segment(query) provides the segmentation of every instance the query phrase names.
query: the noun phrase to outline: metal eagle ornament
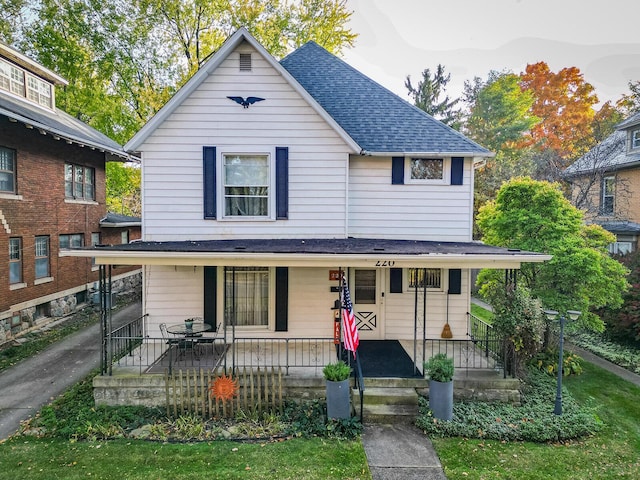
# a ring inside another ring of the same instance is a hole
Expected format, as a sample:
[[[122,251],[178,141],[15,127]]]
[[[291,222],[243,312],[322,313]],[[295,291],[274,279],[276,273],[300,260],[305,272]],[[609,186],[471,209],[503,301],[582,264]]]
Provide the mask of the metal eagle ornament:
[[[251,105],[257,102],[265,100],[264,98],[256,97],[252,96],[245,98],[238,96],[227,96],[227,98],[234,101],[240,105],[242,105],[245,109],[249,107]]]

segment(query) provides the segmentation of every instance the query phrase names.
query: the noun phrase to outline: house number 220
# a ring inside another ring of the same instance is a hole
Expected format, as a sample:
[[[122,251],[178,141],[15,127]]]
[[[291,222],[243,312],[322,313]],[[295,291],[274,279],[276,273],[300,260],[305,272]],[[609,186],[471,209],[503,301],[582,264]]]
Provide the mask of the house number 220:
[[[375,265],[378,267],[393,267],[395,263],[395,261],[377,261]]]

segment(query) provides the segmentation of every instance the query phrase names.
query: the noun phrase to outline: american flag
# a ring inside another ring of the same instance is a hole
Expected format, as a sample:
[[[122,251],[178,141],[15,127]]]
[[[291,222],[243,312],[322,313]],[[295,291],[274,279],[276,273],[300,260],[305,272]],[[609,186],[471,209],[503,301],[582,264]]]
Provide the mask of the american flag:
[[[359,344],[359,336],[349,290],[347,284],[345,277],[343,275],[342,280],[342,292],[343,296],[342,301],[342,311],[344,339],[343,340],[346,349],[353,352],[354,356]]]

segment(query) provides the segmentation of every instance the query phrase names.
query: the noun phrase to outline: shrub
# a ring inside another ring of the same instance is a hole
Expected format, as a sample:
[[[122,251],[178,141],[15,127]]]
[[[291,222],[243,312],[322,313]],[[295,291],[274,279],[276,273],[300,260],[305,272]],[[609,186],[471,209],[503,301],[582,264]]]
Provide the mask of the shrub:
[[[551,376],[556,376],[558,371],[559,350],[549,349],[538,354],[533,358],[532,363],[536,368]],[[583,359],[577,354],[565,351],[563,355],[563,376],[580,375],[583,371],[582,363]]]
[[[334,363],[327,364],[323,369],[323,374],[325,379],[329,381],[337,381],[335,382],[343,381],[349,378],[351,371],[351,367],[341,360]]]
[[[454,363],[452,358],[447,357],[447,355],[443,353],[438,353],[425,362],[424,363],[424,367],[425,375],[431,380],[444,383],[452,381],[454,376]]]
[[[493,326],[499,337],[503,339],[503,344],[502,348],[507,350],[512,349],[517,352],[516,364],[512,370],[519,374],[522,372],[524,364],[539,352],[542,347],[545,328],[545,319],[540,301],[532,297],[529,290],[519,285],[517,288],[507,287],[503,284],[494,283],[486,286],[485,293],[494,309]]]
[[[617,308],[603,308],[597,312],[603,320],[606,326],[606,330],[616,339],[626,341],[632,339],[636,343],[635,347],[640,347],[640,249],[625,256],[619,257],[619,261],[630,270],[627,279],[630,286],[629,290],[623,294],[623,303],[621,307]]]
[[[554,404],[556,384],[553,380],[542,372],[535,369],[529,369],[527,383],[522,393],[523,402],[521,406],[514,406],[506,404],[478,402],[455,402],[453,421],[439,421],[433,417],[428,407],[428,400],[420,398],[420,414],[415,424],[428,435],[444,437],[459,437],[515,441],[550,442],[561,441],[583,437],[595,433],[601,426],[601,422],[592,409],[580,407],[566,391],[563,394],[563,415],[557,416],[552,413]]]

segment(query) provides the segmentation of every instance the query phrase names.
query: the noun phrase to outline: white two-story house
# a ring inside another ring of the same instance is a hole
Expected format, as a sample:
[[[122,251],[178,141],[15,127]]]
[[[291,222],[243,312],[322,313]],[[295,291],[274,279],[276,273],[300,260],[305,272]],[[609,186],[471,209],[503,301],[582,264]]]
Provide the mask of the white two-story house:
[[[472,240],[474,166],[492,153],[397,96],[311,41],[278,62],[245,29],[239,29],[175,95],[124,147],[142,156],[143,241],[69,254],[94,255],[98,264],[144,265],[143,305],[150,337],[159,336],[159,325],[179,322],[186,317],[202,317],[212,330],[233,328],[235,336],[270,338],[333,338],[335,330],[335,308],[342,272],[348,280],[361,342],[376,340],[420,341],[440,337],[447,322],[454,338],[466,338],[470,296],[470,270],[478,268],[517,269],[521,263],[545,261],[549,256],[488,246]]]

